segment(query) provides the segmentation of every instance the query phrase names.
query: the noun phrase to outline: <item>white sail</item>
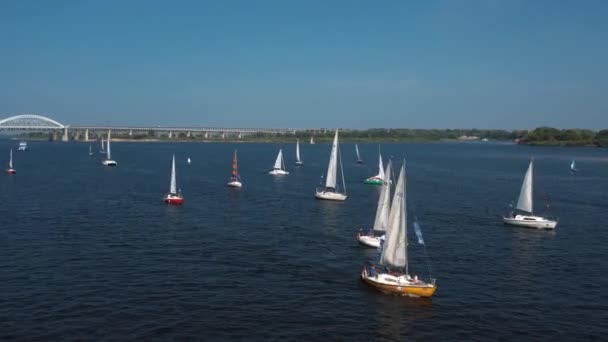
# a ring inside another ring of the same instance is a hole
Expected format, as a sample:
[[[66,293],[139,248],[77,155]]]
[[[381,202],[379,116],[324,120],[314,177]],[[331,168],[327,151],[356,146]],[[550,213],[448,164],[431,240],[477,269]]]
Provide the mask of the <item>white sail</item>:
[[[172,162],[171,180],[170,183],[170,192],[171,194],[175,194],[177,193],[176,178],[175,159],[175,155],[173,155]]]
[[[101,151],[104,151],[105,150],[104,141],[103,135],[101,138]]]
[[[383,167],[383,163],[381,154],[379,152],[379,170],[378,177],[383,180],[385,180],[385,173]]]
[[[388,226],[380,260],[380,263],[387,266],[401,267],[405,267],[407,273],[407,242],[406,225],[407,221],[406,202],[405,169],[405,161],[400,172],[393,199],[390,211]]]
[[[283,164],[282,149],[280,149],[278,154],[274,165],[274,169],[281,170],[279,169],[283,169]]]
[[[571,171],[575,171],[576,169],[575,165],[575,161],[573,159],[570,166]]]
[[[9,167],[11,170],[13,167],[13,151],[11,148],[10,152]]]
[[[338,158],[337,160],[338,142],[338,130],[336,130],[335,135],[332,146],[327,172],[326,182],[325,184],[326,188],[336,188],[337,170],[337,166]]]
[[[390,197],[390,178],[392,165],[389,159],[386,170],[386,182],[382,186],[378,202],[374,224],[373,229],[376,231],[386,231],[387,229],[389,215]]]
[[[314,139],[311,135],[310,142],[310,144],[314,144]]]
[[[358,146],[359,145],[355,144],[355,148],[356,152],[357,160],[361,160],[359,152]]]
[[[524,178],[519,197],[516,207],[518,209],[529,213],[533,213],[533,197],[532,193],[533,179],[533,160],[531,160],[528,168]]]
[[[299,139],[297,140],[296,149],[296,160],[297,162],[301,162],[300,156],[300,152]]]
[[[106,153],[107,151],[107,159],[110,160],[111,158],[111,149],[110,145],[111,135],[111,131],[108,131],[107,144]]]

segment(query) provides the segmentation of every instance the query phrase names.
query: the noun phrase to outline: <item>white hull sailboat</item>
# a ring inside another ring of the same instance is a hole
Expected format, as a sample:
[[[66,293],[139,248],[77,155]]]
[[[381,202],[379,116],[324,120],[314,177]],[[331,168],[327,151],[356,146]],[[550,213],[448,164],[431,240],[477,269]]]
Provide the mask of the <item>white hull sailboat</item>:
[[[557,224],[557,220],[554,220],[540,216],[533,215],[533,159],[529,162],[529,166],[524,178],[517,204],[515,209],[519,211],[518,213],[512,211],[509,216],[503,217],[503,222],[510,225],[530,228],[547,229],[554,229]]]
[[[339,154],[338,137],[338,130],[336,130],[332,146],[325,183],[325,187],[318,187],[315,193],[315,197],[319,199],[339,201],[343,201],[347,198],[343,173],[340,152]],[[337,185],[337,179],[338,163],[340,160],[340,169],[342,181],[342,186],[343,192],[339,192]]]
[[[361,232],[357,235],[357,239],[362,245],[376,248],[380,246],[381,241],[383,241],[385,237],[384,235],[378,236],[374,234],[375,232],[382,233],[386,231],[388,223],[390,204],[390,180],[392,164],[390,160],[389,161],[386,170],[386,181],[383,185],[379,196],[373,228],[366,234]]]
[[[275,162],[273,170],[269,171],[269,174],[274,175],[287,175],[290,173],[285,170],[285,166],[282,151],[282,149],[280,149],[276,159]]]
[[[295,165],[299,166],[303,165],[303,161],[302,163],[300,156],[300,151],[299,138],[296,143],[296,160]]]
[[[11,175],[16,174],[16,171],[13,166],[13,151],[14,150],[10,149],[9,162],[9,166],[7,170],[6,171],[7,174]]]
[[[232,167],[232,172],[231,177],[227,185],[231,187],[240,188],[242,187],[242,183],[240,177],[238,173],[237,154],[237,152],[235,149],[234,153]]]
[[[179,205],[183,204],[183,197],[181,193],[181,190],[177,191],[176,174],[175,159],[175,155],[173,155],[172,160],[172,164],[170,184],[170,190],[168,194],[163,199],[165,203],[173,205]]]
[[[385,269],[390,268],[388,271],[377,271],[374,265],[364,268],[361,273],[361,279],[365,282],[384,293],[417,297],[431,297],[436,290],[435,278],[428,282],[421,280],[417,275],[412,276],[409,272],[407,226],[407,222],[405,176],[405,164],[401,169],[390,211],[385,240],[381,245],[380,265]],[[417,229],[419,243],[424,244],[421,233]]]
[[[102,160],[102,165],[107,166],[117,166],[117,162],[112,159],[111,156],[111,131],[108,131],[107,143],[106,152],[106,159]]]

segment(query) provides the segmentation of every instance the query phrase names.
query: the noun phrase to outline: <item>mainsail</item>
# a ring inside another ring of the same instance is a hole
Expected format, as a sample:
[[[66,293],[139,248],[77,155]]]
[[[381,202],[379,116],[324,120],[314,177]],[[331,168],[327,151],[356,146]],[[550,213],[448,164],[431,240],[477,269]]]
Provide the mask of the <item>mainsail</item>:
[[[357,161],[360,161],[361,160],[359,152],[358,146],[359,145],[355,144],[356,155],[357,157]]]
[[[385,173],[383,167],[383,163],[381,154],[379,152],[379,170],[378,177],[383,180],[385,180]]]
[[[282,156],[282,149],[280,149],[275,162],[274,167],[275,170],[283,169],[282,164],[283,157]]]
[[[102,135],[101,140],[101,151],[104,151],[105,150],[104,139]]]
[[[374,224],[373,229],[376,231],[386,231],[388,222],[389,215],[390,197],[390,179],[392,164],[390,160],[387,165],[386,172],[387,177],[386,181],[382,186],[378,202]]]
[[[170,192],[171,194],[175,194],[177,193],[176,178],[175,159],[175,155],[173,155],[172,162],[171,182],[170,183]]]
[[[300,158],[300,154],[299,139],[297,140],[296,149],[296,160],[298,163],[301,162]]]
[[[326,182],[325,184],[326,188],[331,188],[336,189],[337,169],[337,164],[338,158],[337,160],[338,146],[338,130],[336,130],[335,135],[332,146],[327,172]]]
[[[238,179],[237,166],[237,152],[235,149],[234,154],[232,166],[232,177],[234,180]]]
[[[13,167],[13,151],[14,150],[10,149],[10,155],[9,164],[9,168],[12,169]]]
[[[111,131],[108,131],[107,144],[107,159],[110,160],[111,158],[111,149],[110,145],[111,135]]]
[[[533,183],[532,185],[533,179],[533,160],[531,160],[528,168],[524,178],[519,197],[516,207],[518,209],[529,213],[533,213],[533,200],[532,189]]]
[[[405,161],[400,172],[393,199],[389,216],[388,228],[380,259],[380,263],[386,266],[401,267],[405,267],[407,274],[407,243],[406,224],[407,220],[406,203],[405,170]]]

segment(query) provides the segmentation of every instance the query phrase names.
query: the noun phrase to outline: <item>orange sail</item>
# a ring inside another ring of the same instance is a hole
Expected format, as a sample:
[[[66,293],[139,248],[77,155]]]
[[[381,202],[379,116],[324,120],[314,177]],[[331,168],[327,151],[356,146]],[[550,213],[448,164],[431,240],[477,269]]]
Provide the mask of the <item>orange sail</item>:
[[[237,179],[237,152],[235,149],[234,154],[232,168],[232,177],[235,179]]]

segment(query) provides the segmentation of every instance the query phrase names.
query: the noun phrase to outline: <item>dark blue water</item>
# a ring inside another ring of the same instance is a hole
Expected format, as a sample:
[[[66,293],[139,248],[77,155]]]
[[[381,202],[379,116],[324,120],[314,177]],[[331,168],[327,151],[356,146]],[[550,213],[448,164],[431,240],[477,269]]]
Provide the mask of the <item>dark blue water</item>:
[[[354,238],[358,228],[372,225],[379,188],[360,182],[377,171],[377,145],[360,145],[365,165],[355,165],[353,145],[342,145],[348,200],[340,203],[313,200],[314,189],[327,165],[329,145],[302,145],[303,168],[293,167],[295,146],[291,144],[115,143],[113,149],[118,168],[102,168],[99,155],[88,157],[88,144],[31,142],[30,151],[15,153],[16,176],[0,176],[0,339],[57,340],[167,340],[365,340],[560,340],[603,339],[608,332],[608,151],[599,149],[527,147],[488,143],[384,144],[383,152],[397,159],[408,156],[408,203],[422,225],[434,276],[439,288],[431,300],[381,295],[358,279],[362,264],[376,253],[358,246]],[[517,196],[530,155],[536,157],[538,207],[542,207],[541,190],[549,195],[552,213],[561,219],[555,232],[504,227],[500,216]],[[178,159],[178,181],[186,199],[183,207],[168,207],[160,200],[167,190],[172,152]],[[240,171],[245,186],[240,190],[225,188],[234,148],[238,148]],[[279,148],[283,146],[290,175],[279,179],[268,174]],[[428,273],[422,247],[411,243],[411,269],[422,276]],[[570,159],[577,159],[578,174],[569,174]],[[0,141],[0,149],[8,160],[9,141]],[[191,156],[193,165],[184,163]]]

